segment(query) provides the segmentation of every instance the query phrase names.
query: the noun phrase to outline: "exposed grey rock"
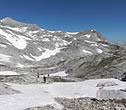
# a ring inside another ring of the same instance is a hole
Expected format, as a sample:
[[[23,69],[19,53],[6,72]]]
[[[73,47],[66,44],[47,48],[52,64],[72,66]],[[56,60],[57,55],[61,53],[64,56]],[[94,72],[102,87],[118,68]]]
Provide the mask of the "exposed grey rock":
[[[60,98],[55,99],[62,105],[65,107],[61,110],[126,110],[126,100],[105,100],[107,101],[103,100],[100,100],[88,98],[84,98],[72,99]],[[25,110],[58,110],[56,109],[50,105],[49,107],[49,105],[45,107],[35,107],[27,109]]]
[[[57,110],[57,109],[50,105],[46,105],[48,106],[38,107],[28,108],[24,110]]]
[[[126,73],[123,73],[121,79],[121,81],[126,81]]]

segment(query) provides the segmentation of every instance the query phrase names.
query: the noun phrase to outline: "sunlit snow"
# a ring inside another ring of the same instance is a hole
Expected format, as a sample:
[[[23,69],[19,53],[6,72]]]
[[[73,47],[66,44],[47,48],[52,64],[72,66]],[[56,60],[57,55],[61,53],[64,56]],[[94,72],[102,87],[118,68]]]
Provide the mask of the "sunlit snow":
[[[28,60],[35,61],[33,59],[26,55],[23,55],[23,57],[24,57]]]
[[[39,61],[43,59],[49,58],[50,56],[54,56],[56,54],[60,52],[60,48],[57,48],[53,50],[45,49],[45,52],[41,53],[43,54],[39,56],[34,56],[31,54],[32,57],[37,61]]]
[[[5,48],[8,47],[4,44],[0,44],[1,47]]]
[[[67,34],[71,34],[75,35],[79,33],[80,32],[66,32]]]
[[[93,53],[87,50],[83,49],[82,51],[87,54],[91,54],[92,56]]]
[[[30,85],[16,84],[9,83],[7,84],[11,86],[10,87],[21,92],[22,93],[19,93],[11,95],[0,95],[0,110],[22,110],[30,107],[47,105],[50,104],[56,107],[57,108],[62,108],[62,106],[57,103],[54,99],[56,97],[72,98],[87,97],[98,98],[101,93],[103,93],[105,92],[100,91],[99,87],[97,87],[98,84],[103,82],[106,83],[109,81],[113,82],[117,85],[105,86],[104,89],[105,90],[109,92],[109,90],[117,90],[124,89],[126,88],[126,84],[116,79],[96,79],[94,80],[88,80],[80,82],[62,82],[47,84],[28,84]],[[108,94],[102,94],[105,96],[103,97],[108,97]],[[116,94],[112,94],[114,95],[112,96],[116,98]],[[124,98],[126,98],[126,95],[124,95]],[[111,93],[110,95],[112,95]]]
[[[0,61],[6,62],[10,62],[10,60],[11,56],[2,54],[0,54]]]
[[[19,49],[24,49],[27,45],[27,43],[25,39],[23,39],[23,37],[18,35],[16,38],[16,36],[3,31],[4,30],[0,29],[0,35],[1,35],[5,36],[7,40],[11,43],[12,43],[12,45]]]
[[[103,51],[101,49],[97,48],[97,52],[101,54]]]
[[[92,36],[89,34],[83,36],[87,36],[85,37],[90,38]]]
[[[10,71],[0,71],[0,75],[21,75],[17,73],[18,72]]]

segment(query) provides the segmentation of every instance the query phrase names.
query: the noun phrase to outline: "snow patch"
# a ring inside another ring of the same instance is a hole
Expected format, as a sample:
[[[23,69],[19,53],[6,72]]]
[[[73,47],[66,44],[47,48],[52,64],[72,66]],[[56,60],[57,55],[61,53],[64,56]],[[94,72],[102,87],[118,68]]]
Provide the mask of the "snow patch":
[[[24,55],[22,56],[28,60],[35,61],[33,59],[26,55]]]
[[[44,34],[46,35],[42,35],[42,39],[44,37],[49,37],[53,35],[49,34]]]
[[[67,34],[71,34],[75,35],[79,33],[80,32],[66,32]]]
[[[11,71],[0,71],[0,75],[19,75],[17,72]]]
[[[0,44],[1,47],[5,48],[8,47],[4,44]]]
[[[27,35],[33,38],[34,38],[35,34],[36,34],[40,31],[30,31],[26,33],[28,34]]]
[[[2,54],[0,54],[0,61],[6,62],[10,62],[10,60],[11,56]]]
[[[93,53],[87,50],[83,49],[82,51],[87,54],[89,54],[93,55]]]
[[[41,28],[41,31],[45,31],[46,30]]]
[[[85,37],[90,38],[92,36],[89,34],[84,35]]]
[[[38,50],[40,51],[44,50],[40,47],[38,47]]]
[[[84,40],[86,42],[91,44],[91,46],[98,46],[98,44],[97,43],[92,41]]]
[[[63,77],[69,75],[64,72],[66,71],[63,71],[59,72],[50,74],[50,76],[58,76]]]
[[[77,38],[73,38],[73,40],[77,40]]]
[[[68,74],[65,73],[65,71],[61,71],[59,72],[48,74],[51,76],[55,76],[64,77],[68,75]],[[41,75],[41,77],[45,76],[48,77],[48,75]],[[56,67],[51,67],[53,68],[48,68],[50,69],[54,69]]]
[[[101,54],[103,51],[101,49],[97,48],[97,52]]]
[[[43,38],[42,41],[49,42],[50,41],[49,38]]]
[[[97,48],[98,44],[96,42],[95,44],[91,44],[91,46],[96,46]]]
[[[41,53],[43,54],[39,56],[34,56],[31,54],[30,54],[36,61],[40,61],[40,60],[48,58],[55,55],[60,52],[60,48],[57,48],[53,50],[45,49],[45,52]]]
[[[14,27],[4,26],[5,28],[10,29],[15,31],[19,31],[20,29],[21,28]]]
[[[17,63],[16,67],[20,67],[21,68],[25,67],[23,64]]]
[[[14,27],[4,26],[0,26],[1,27],[12,30],[13,31],[22,32],[26,32],[26,31],[28,27]]]
[[[51,33],[55,33],[57,31],[47,31]]]
[[[105,47],[109,47],[109,45],[104,44],[100,44]]]

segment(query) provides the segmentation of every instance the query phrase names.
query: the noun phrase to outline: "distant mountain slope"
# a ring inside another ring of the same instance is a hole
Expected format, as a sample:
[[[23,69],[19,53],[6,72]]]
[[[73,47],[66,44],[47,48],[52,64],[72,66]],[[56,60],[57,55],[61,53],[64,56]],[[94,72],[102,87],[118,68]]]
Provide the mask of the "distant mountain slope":
[[[68,75],[80,77],[86,75],[86,78],[90,77],[96,74],[101,74],[102,71],[107,64],[103,64],[107,61],[106,60],[110,63],[109,65],[113,64],[114,60],[118,59],[117,58],[113,56],[115,51],[120,49],[120,47],[116,49],[116,46],[113,45],[107,42],[107,40],[99,33],[94,30],[91,30],[79,32],[71,32],[51,31],[41,28],[38,26],[33,24],[29,24],[23,23],[16,21],[11,18],[8,17],[1,20],[0,21],[0,71],[9,70],[21,72],[29,72],[29,73],[33,72],[33,73],[37,71],[41,73],[50,73],[59,71],[63,70],[70,74]],[[103,73],[106,73],[105,76],[107,75],[106,71],[103,71]],[[91,75],[89,74],[92,73]]]

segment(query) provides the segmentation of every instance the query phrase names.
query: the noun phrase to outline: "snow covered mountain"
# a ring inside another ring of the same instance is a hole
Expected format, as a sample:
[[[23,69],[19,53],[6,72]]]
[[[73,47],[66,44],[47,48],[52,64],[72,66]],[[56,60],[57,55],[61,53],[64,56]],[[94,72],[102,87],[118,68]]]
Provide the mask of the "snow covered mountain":
[[[53,73],[60,71],[66,71],[70,75],[79,76],[84,75],[90,72],[91,69],[95,68],[94,65],[99,64],[103,57],[104,58],[110,57],[111,53],[110,52],[115,49],[114,45],[108,43],[106,39],[99,33],[94,30],[91,30],[79,32],[71,32],[51,31],[41,28],[38,26],[33,24],[29,24],[18,22],[8,17],[1,20],[0,21],[0,71],[15,71],[21,73],[33,73],[37,71],[38,72],[42,74],[45,73],[45,74],[55,72]],[[98,60],[93,60],[95,58]],[[92,65],[90,62],[92,62],[93,61]],[[91,68],[88,67],[90,66]]]
[[[30,110],[36,110],[37,108],[45,105],[59,109],[64,106],[55,100],[62,100],[62,98],[80,98],[78,99],[69,99],[69,101],[67,102],[63,99],[67,105],[72,104],[72,108],[76,104],[80,103],[83,107],[78,105],[79,108],[83,108],[87,107],[87,103],[94,101],[92,108],[99,105],[95,105],[97,101],[101,102],[102,99],[106,100],[111,99],[117,99],[121,100],[126,97],[126,89],[125,82],[119,81],[120,77],[124,81],[126,81],[126,48],[125,46],[109,43],[100,33],[95,30],[90,30],[78,32],[71,32],[51,31],[43,29],[38,26],[34,24],[28,24],[19,22],[8,17],[0,20],[0,83],[0,110],[23,110],[21,109]],[[73,103],[70,100],[80,100],[85,97],[85,100],[82,104],[82,101],[77,101]],[[43,76],[47,76],[46,80],[47,85],[43,80]],[[116,103],[114,103],[115,108],[118,107]],[[85,80],[89,78],[91,80]],[[111,108],[110,104],[108,107]],[[90,109],[90,107],[86,109]]]

